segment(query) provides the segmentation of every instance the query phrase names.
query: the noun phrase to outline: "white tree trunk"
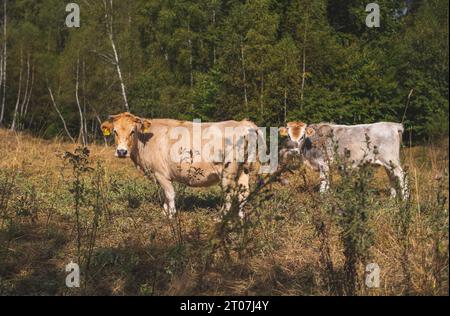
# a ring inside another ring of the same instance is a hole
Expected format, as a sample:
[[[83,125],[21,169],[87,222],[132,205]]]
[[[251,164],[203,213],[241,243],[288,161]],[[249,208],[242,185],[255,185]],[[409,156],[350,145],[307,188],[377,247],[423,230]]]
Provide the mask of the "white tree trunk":
[[[114,39],[113,26],[113,0],[110,1],[111,14],[108,14],[108,8],[106,0],[103,0],[104,4],[105,12],[105,16],[107,27],[107,31],[110,42],[114,55],[114,61],[118,75],[120,83],[122,95],[123,96],[125,109],[129,112],[130,110],[127,98],[126,89],[124,82],[120,65],[118,52],[116,47]]]
[[[24,114],[26,102],[28,99],[28,93],[30,82],[30,73],[31,69],[30,64],[30,55],[28,52],[27,59],[27,74],[25,86],[24,94],[22,102],[20,106],[19,117],[19,128],[21,128],[23,116]]]
[[[84,127],[84,132],[87,145],[89,142],[88,131],[87,127],[86,108],[86,68],[85,61],[83,58],[83,78],[82,76],[83,84],[83,109]]]
[[[92,109],[99,125],[100,127],[102,123],[102,122],[99,115],[98,114],[98,113],[95,108],[95,107],[90,104],[89,105]],[[107,138],[104,136],[103,135],[104,143],[104,144],[106,148],[108,144],[107,142]]]
[[[75,143],[75,141],[73,137],[71,135],[68,129],[64,118],[58,108],[55,101],[51,88],[48,86],[47,88],[49,92],[52,103],[62,122],[64,126],[65,131],[70,140],[74,143]]]
[[[0,92],[1,90],[3,78],[3,47],[0,47]]]
[[[86,146],[87,144],[84,125],[84,118],[82,109],[79,98],[79,57],[77,58],[76,75],[76,81],[75,94],[77,106],[79,111],[80,119],[80,128],[79,135],[81,139],[83,146]]]
[[[260,109],[261,117],[263,116],[264,112],[264,74],[262,71],[261,75],[260,90]]]
[[[3,30],[3,35],[4,41],[3,46],[4,44],[3,51],[3,59],[2,57],[3,65],[2,69],[3,77],[3,86],[1,90],[2,90],[2,101],[0,113],[0,126],[2,123],[4,118],[6,99],[6,86],[7,72],[6,74],[7,68],[7,9],[7,0],[4,0],[4,9]]]
[[[286,122],[287,118],[287,87],[285,87],[284,92],[284,124],[288,123]]]
[[[215,31],[216,25],[216,11],[217,10],[213,9],[212,20],[213,28]],[[213,63],[215,66],[216,62],[216,58],[217,60],[216,53],[216,44],[214,40],[213,47]]]
[[[240,43],[241,55],[241,62],[242,68],[243,82],[244,100],[245,108],[247,111],[248,107],[248,100],[246,82],[246,75],[245,64],[244,47],[242,39],[242,36],[241,39]]]
[[[188,39],[189,57],[190,76],[190,88],[192,89],[194,85],[193,65],[193,49],[191,35],[190,22],[188,22]]]
[[[31,98],[34,86],[35,72],[35,67],[32,67],[31,78],[31,84],[30,89],[28,95],[28,99],[26,101],[25,109],[24,113],[24,117],[27,115],[28,111],[29,105]]]
[[[97,126],[101,126],[102,122],[99,116],[97,115],[96,114],[96,118],[99,125]],[[106,148],[108,145],[107,138],[104,136],[103,135],[104,145]]]
[[[3,47],[0,47],[0,93],[2,90],[3,74]]]
[[[302,102],[304,99],[304,91],[306,79],[306,50],[304,47],[303,51],[302,64],[302,73],[301,90],[301,96],[300,98]],[[303,107],[303,104],[302,105]]]
[[[17,97],[16,102],[13,119],[11,127],[11,131],[14,131],[16,127],[16,122],[18,114],[20,102],[21,95],[22,81],[22,71],[23,65],[22,50],[21,48],[20,59],[20,64],[19,81],[19,85]]]
[[[306,81],[306,52],[307,34],[309,15],[309,9],[308,11],[305,20],[305,25],[303,43],[302,65],[302,77],[300,98],[302,102],[301,103],[301,109],[303,108],[304,92],[305,85]]]
[[[120,82],[122,95],[123,96],[125,109],[129,112],[130,110],[127,98],[126,89],[123,79],[119,61],[119,59],[117,51],[112,35],[110,37],[111,44],[114,52],[116,68]]]

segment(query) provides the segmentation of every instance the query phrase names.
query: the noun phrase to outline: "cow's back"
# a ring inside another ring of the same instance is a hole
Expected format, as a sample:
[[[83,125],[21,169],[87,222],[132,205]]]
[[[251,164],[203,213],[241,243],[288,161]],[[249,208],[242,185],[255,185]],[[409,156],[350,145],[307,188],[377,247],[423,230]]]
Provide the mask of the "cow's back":
[[[333,159],[336,149],[339,156],[344,157],[348,152],[350,155],[349,160],[355,164],[358,164],[365,160],[369,160],[375,162],[379,160],[386,162],[392,161],[397,163],[399,159],[399,153],[403,128],[402,124],[387,122],[381,122],[380,123],[353,125],[342,125],[325,123],[317,124],[313,126],[316,131],[321,131],[312,139],[314,144],[323,146],[326,150],[328,155],[327,159]]]
[[[214,123],[206,122],[197,125],[189,121],[181,121],[169,119],[152,119],[152,124],[148,132],[148,139],[138,144],[136,156],[135,160],[141,165],[142,169],[162,174],[165,178],[186,184],[192,186],[208,186],[219,182],[223,174],[224,165],[226,165],[230,173],[237,172],[238,164],[234,162],[230,164],[224,164],[223,161],[215,161],[213,157],[208,152],[202,153],[196,152],[196,144],[202,151],[208,142],[211,142],[211,138],[204,133],[208,130],[214,134],[216,132],[223,148],[225,148],[225,143],[224,136],[232,129],[241,130],[238,134],[256,128],[255,124],[249,121],[226,121]],[[182,150],[178,150],[183,133],[188,133],[189,137],[189,147]],[[174,160],[174,151],[179,154]],[[204,156],[209,157],[210,161],[205,161]],[[194,135],[197,131],[201,131],[201,134]]]

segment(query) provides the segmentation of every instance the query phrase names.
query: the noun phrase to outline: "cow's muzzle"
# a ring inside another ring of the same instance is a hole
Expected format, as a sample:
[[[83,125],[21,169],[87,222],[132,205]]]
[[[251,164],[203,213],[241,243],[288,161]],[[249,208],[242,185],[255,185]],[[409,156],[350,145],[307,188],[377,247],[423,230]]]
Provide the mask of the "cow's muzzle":
[[[299,139],[301,140],[298,140],[298,147],[296,148],[299,155],[300,153],[301,155],[306,138],[307,137],[303,136]]]
[[[118,149],[116,152],[118,158],[126,158],[128,155],[128,151],[124,149]]]

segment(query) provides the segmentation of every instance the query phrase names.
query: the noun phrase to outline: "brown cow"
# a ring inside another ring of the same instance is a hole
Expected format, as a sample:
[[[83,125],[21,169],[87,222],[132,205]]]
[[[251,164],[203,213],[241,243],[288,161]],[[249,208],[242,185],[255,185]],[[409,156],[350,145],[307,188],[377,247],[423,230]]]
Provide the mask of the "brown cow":
[[[233,196],[237,196],[239,203],[239,215],[242,219],[244,215],[242,208],[249,193],[249,162],[238,159],[239,155],[230,158],[224,148],[236,149],[235,137],[240,142],[246,139],[252,130],[257,130],[257,126],[249,121],[230,121],[196,124],[192,122],[169,119],[146,119],[135,116],[127,112],[109,117],[101,126],[104,135],[114,134],[116,146],[116,157],[121,158],[129,157],[141,171],[153,173],[157,181],[163,189],[165,196],[164,209],[170,218],[176,213],[174,181],[194,187],[205,187],[221,183],[226,194],[225,201],[225,210],[229,211],[232,205]],[[216,140],[215,144],[223,148],[211,154],[208,150],[200,153],[192,149],[190,145],[197,142],[200,148],[204,148],[209,141]],[[204,135],[208,133],[209,137],[196,138],[195,134],[200,131]],[[234,134],[230,138],[226,131],[232,130]],[[216,159],[209,159],[212,155]]]

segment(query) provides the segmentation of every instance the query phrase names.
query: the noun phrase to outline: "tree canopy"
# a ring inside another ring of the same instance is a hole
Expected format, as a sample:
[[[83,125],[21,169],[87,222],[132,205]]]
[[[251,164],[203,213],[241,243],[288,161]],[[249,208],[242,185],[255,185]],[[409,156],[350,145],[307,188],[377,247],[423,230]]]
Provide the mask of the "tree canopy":
[[[279,126],[290,120],[300,120],[309,123],[324,121],[352,124],[386,121],[404,122],[417,141],[448,133],[448,51],[448,2],[443,0],[377,0],[381,13],[380,28],[370,28],[365,25],[367,1],[357,0],[254,0],[250,1],[228,0],[79,0],[81,27],[73,28],[66,27],[66,4],[73,1],[47,0],[2,0],[0,8],[0,53],[1,57],[0,106],[4,95],[4,116],[0,118],[0,125],[10,128],[28,130],[43,137],[51,137],[64,133],[63,118],[67,125],[67,133],[76,139],[85,135],[87,142],[99,137],[98,123],[108,115],[126,111],[126,103],[134,114],[150,118],[163,117],[186,119],[199,118],[210,121],[249,118],[261,126]]]

